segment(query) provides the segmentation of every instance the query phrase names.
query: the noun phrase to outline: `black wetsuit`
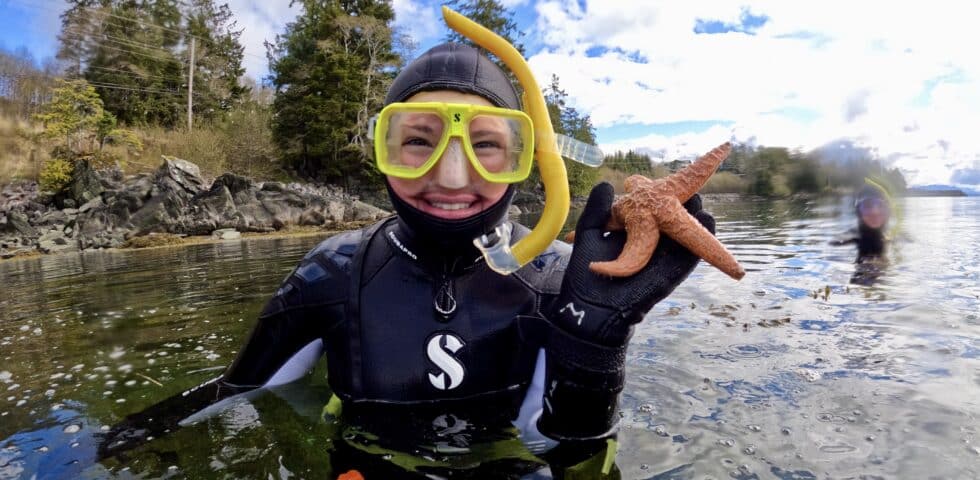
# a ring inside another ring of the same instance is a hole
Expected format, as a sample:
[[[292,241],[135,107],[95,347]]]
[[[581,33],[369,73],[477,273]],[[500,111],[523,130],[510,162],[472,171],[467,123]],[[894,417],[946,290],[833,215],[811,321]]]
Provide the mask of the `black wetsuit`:
[[[542,308],[557,294],[571,247],[556,240],[544,253],[512,275],[504,276],[492,271],[473,248],[450,256],[417,243],[410,230],[394,217],[363,230],[344,233],[326,240],[306,255],[264,309],[248,343],[220,381],[242,387],[264,386],[278,375],[286,379],[295,376],[286,371],[304,348],[316,349],[319,341],[326,352],[329,384],[346,406],[360,403],[413,404],[490,396],[509,398],[508,404],[519,405],[533,374],[539,346]],[[515,241],[528,232],[525,227],[515,224]]]

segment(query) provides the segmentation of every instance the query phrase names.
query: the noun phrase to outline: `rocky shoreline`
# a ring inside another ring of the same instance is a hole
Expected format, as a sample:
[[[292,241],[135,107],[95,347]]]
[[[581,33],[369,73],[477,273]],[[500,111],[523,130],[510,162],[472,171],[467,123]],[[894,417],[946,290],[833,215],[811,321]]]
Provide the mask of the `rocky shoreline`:
[[[338,230],[353,224],[369,223],[388,216],[389,212],[368,204],[336,187],[274,182],[254,182],[248,178],[231,173],[221,175],[208,185],[194,163],[171,157],[164,157],[164,162],[156,172],[124,178],[120,175],[92,170],[84,163],[77,166],[71,183],[63,194],[52,196],[41,193],[34,182],[15,183],[0,188],[0,258],[43,253],[67,252],[105,248],[117,248],[136,238],[160,234],[183,236],[211,236],[228,239],[246,232],[271,233],[302,227]]]

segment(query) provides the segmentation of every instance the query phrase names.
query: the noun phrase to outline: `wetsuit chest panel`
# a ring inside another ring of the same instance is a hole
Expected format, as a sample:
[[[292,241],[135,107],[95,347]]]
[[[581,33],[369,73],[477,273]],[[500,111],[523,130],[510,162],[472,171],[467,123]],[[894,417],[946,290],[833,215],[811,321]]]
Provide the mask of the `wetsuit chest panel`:
[[[457,276],[446,277],[425,272],[419,265],[401,256],[396,256],[361,288],[360,338],[363,392],[352,392],[355,397],[398,402],[413,402],[470,397],[525,385],[533,372],[534,354],[522,351],[515,321],[516,315],[531,313],[535,305],[536,295],[516,278],[499,276],[481,264]],[[447,319],[433,308],[435,295],[447,281],[451,283],[456,309]]]

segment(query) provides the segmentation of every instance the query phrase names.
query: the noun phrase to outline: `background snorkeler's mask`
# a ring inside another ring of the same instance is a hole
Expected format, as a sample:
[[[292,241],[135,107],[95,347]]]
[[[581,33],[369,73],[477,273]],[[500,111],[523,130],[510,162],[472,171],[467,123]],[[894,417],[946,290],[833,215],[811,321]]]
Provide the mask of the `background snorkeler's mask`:
[[[368,138],[373,140],[377,166],[382,173],[399,178],[416,179],[426,174],[446,155],[462,153],[483,179],[495,183],[515,183],[525,180],[530,173],[534,154],[534,131],[530,117],[522,111],[510,109],[477,105],[434,102],[416,103],[392,103],[385,107],[370,123]],[[459,148],[463,152],[446,152]]]

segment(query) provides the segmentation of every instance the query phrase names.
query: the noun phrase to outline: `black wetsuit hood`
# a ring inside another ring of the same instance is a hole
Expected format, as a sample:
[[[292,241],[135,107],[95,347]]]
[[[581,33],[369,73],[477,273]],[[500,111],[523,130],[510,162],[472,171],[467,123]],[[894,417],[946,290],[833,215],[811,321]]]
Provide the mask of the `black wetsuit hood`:
[[[476,49],[462,44],[443,43],[427,51],[403,69],[395,79],[386,96],[385,105],[403,101],[420,92],[439,90],[451,90],[478,95],[485,98],[495,106],[519,110],[521,106],[517,93],[506,73]],[[460,220],[446,220],[424,213],[397,196],[386,181],[387,190],[405,235],[413,238],[416,245],[428,245],[452,256],[470,256],[477,251],[472,244],[473,239],[490,232],[506,218],[515,190],[514,185],[510,185],[504,197],[475,216]]]

